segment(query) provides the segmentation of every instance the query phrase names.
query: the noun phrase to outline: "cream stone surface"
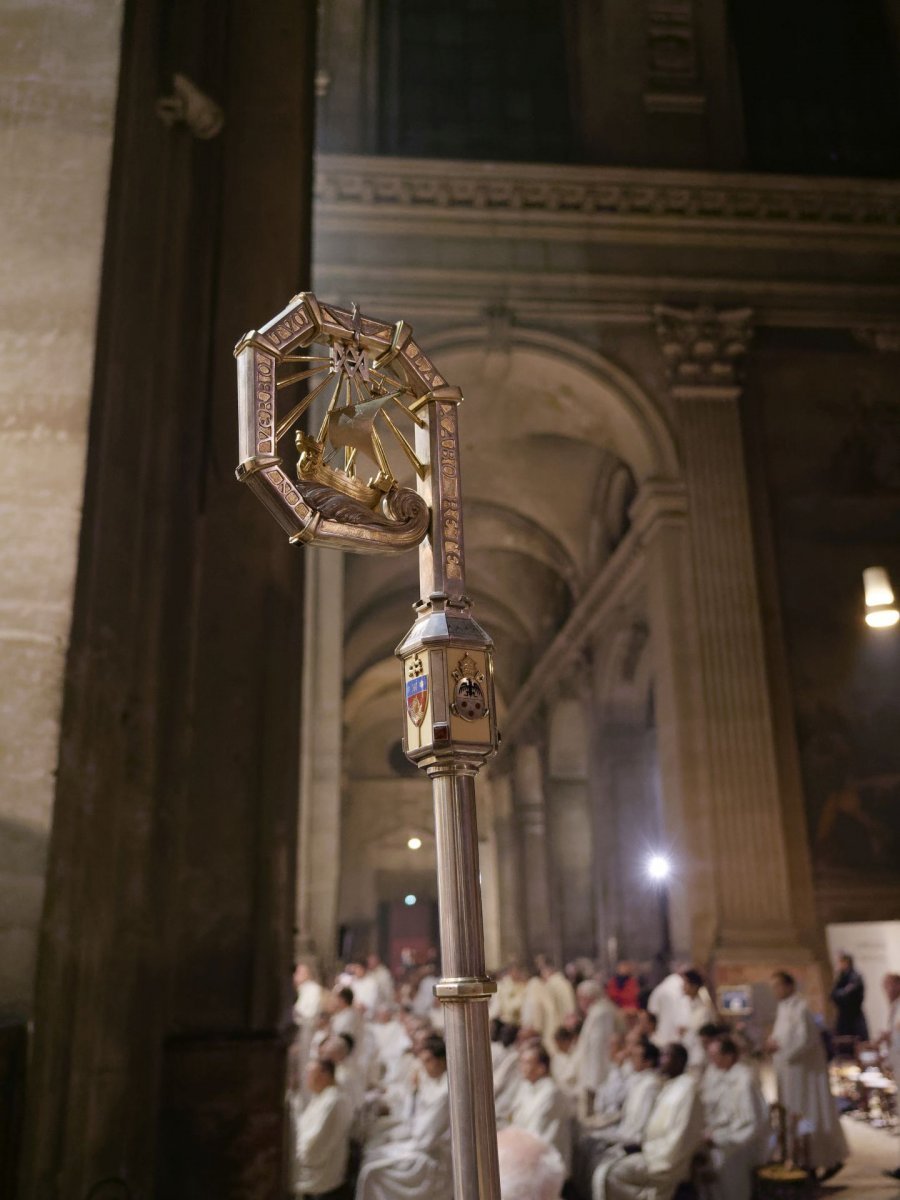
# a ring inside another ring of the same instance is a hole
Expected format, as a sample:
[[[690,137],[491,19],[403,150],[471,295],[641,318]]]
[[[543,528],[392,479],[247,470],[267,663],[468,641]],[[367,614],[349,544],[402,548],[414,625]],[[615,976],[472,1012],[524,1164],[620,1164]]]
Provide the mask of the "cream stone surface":
[[[4,464],[0,493],[0,668],[4,683],[0,700],[0,1009],[27,1013],[31,1004],[37,928],[41,909],[46,844],[51,822],[64,666],[76,565],[100,270],[118,67],[120,3],[10,3],[0,12],[0,155],[4,181],[0,194],[0,443]]]

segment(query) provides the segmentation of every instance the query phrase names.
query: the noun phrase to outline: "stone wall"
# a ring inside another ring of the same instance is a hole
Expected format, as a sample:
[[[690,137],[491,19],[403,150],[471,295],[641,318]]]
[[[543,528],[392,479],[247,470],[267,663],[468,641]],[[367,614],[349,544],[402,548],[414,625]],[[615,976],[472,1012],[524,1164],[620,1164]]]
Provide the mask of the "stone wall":
[[[63,667],[69,631],[82,496],[97,304],[119,58],[121,3],[86,0],[78,4],[10,1],[0,16],[0,160],[3,164],[0,218],[0,446],[4,467],[0,481],[0,574],[5,582],[0,600],[0,778],[0,1011],[23,1016],[31,1011],[38,921],[40,917],[57,756]]]

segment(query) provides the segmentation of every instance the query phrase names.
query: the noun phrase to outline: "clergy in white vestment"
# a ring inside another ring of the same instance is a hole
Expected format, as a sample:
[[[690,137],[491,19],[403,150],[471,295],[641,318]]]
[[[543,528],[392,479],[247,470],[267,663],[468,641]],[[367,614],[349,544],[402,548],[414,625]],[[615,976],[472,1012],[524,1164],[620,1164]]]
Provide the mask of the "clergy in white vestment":
[[[545,1030],[549,1023],[547,986],[539,972],[530,976],[525,986],[522,998],[522,1013],[521,1024],[523,1029],[534,1031],[544,1040]]]
[[[293,1019],[297,1032],[290,1052],[289,1063],[289,1072],[292,1082],[291,1086],[306,1093],[306,1064],[311,1054],[313,1040],[319,1020],[323,991],[321,986],[314,978],[310,966],[305,962],[299,962],[295,965],[293,976],[296,998],[293,1008]]]
[[[492,1000],[491,1015],[496,1016],[505,1024],[522,1025],[522,1004],[528,979],[527,973],[520,963],[513,962],[499,979],[496,995]]]
[[[379,1005],[376,1009],[370,1026],[370,1030],[377,1054],[383,1068],[384,1079],[388,1077],[397,1063],[411,1046],[411,1041],[406,1028],[399,1019],[397,1011],[388,1005]]]
[[[367,957],[366,963],[368,976],[375,979],[377,987],[377,1005],[392,1005],[395,1001],[395,982],[390,970],[382,961],[379,955],[371,952]]]
[[[688,1070],[699,1076],[705,1068],[707,1060],[706,1047],[700,1031],[706,1026],[713,1026],[715,1022],[715,1010],[701,974],[692,968],[687,968],[683,973],[683,990],[684,996],[683,1023],[678,1040],[684,1045],[688,1053]]]
[[[577,1036],[573,1030],[560,1026],[554,1035],[554,1050],[551,1056],[551,1074],[557,1085],[569,1099],[575,1111],[579,1092],[579,1065],[576,1051],[577,1043]]]
[[[696,1080],[685,1072],[687,1053],[678,1043],[666,1047],[662,1054],[660,1069],[665,1081],[656,1099],[640,1143],[625,1146],[626,1156],[613,1163],[601,1184],[600,1200],[671,1200],[679,1184],[689,1178],[692,1160],[702,1141],[703,1133],[703,1117]]]
[[[519,1064],[519,1047],[517,1043],[519,1028],[513,1025],[504,1025],[500,1031],[499,1040],[501,1051],[495,1063],[493,1073],[493,1086],[496,1116],[500,1124],[508,1123],[521,1080]]]
[[[367,971],[356,979],[352,987],[355,1003],[364,1013],[371,1015],[380,1002],[379,984],[378,977]]]
[[[434,988],[438,981],[438,976],[433,964],[428,964],[418,984],[412,1003],[412,1010],[417,1016],[429,1018],[435,1001]]]
[[[527,1130],[554,1146],[563,1160],[568,1175],[571,1169],[572,1151],[573,1114],[570,1101],[553,1080],[550,1070],[550,1057],[542,1045],[535,1043],[526,1046],[520,1053],[520,1065],[521,1083],[516,1093],[510,1116],[510,1126]]]
[[[544,1140],[529,1132],[518,1128],[507,1128],[498,1133],[498,1159],[501,1200],[559,1200],[566,1176],[565,1167],[556,1149]]]
[[[614,1162],[622,1156],[626,1145],[640,1144],[663,1082],[658,1070],[660,1058],[660,1050],[644,1037],[629,1048],[633,1070],[619,1121],[590,1135],[588,1144],[593,1152],[589,1159],[591,1182],[591,1194],[594,1200],[602,1200],[606,1174]]]
[[[640,1009],[637,1015],[637,1028],[638,1032],[656,1045],[661,1049],[666,1043],[658,1036],[658,1020],[655,1014],[648,1009]]]
[[[651,993],[647,1002],[647,1008],[657,1019],[656,1040],[659,1045],[664,1047],[679,1039],[681,1031],[688,1023],[688,1007],[684,989],[683,975],[677,971],[667,976]]]
[[[827,1063],[818,1027],[804,1000],[797,994],[795,979],[787,972],[776,972],[772,978],[772,988],[778,1002],[775,1024],[766,1047],[773,1057],[778,1087],[778,1098],[789,1117],[799,1117],[808,1136],[809,1156],[808,1167],[824,1169],[819,1178],[831,1178],[847,1158],[848,1149],[829,1084]]]
[[[708,1189],[708,1200],[751,1200],[754,1170],[766,1161],[770,1126],[768,1106],[751,1067],[739,1061],[739,1048],[732,1038],[723,1036],[714,1041],[710,1049],[710,1068],[717,1076],[711,1106],[704,1106],[705,1138],[715,1176]]]
[[[293,975],[293,980],[296,991],[296,999],[293,1009],[294,1020],[297,1025],[306,1023],[311,1026],[315,1024],[320,1010],[323,990],[321,984],[314,979],[311,969],[306,962],[298,962],[295,967]]]
[[[545,1047],[552,1056],[554,1049],[554,1039],[557,1030],[577,1012],[576,994],[571,983],[552,960],[541,954],[537,959],[539,972],[544,984],[544,1001],[545,1023],[542,1031]]]
[[[336,1081],[348,1104],[352,1117],[356,1118],[362,1110],[365,1099],[366,1084],[357,1060],[353,1054],[353,1038],[347,1034],[333,1035],[323,1042],[320,1049],[320,1056],[331,1060],[335,1066]]]
[[[606,1078],[595,1094],[594,1099],[592,1117],[602,1119],[605,1124],[613,1124],[619,1119],[634,1071],[631,1056],[632,1048],[642,1039],[637,1027],[633,1027],[624,1036],[616,1033],[610,1039],[608,1050],[609,1058],[609,1067]]]
[[[900,974],[890,973],[884,977],[883,987],[888,1003],[888,1018],[886,1028],[880,1036],[879,1043],[884,1049],[887,1061],[895,1082],[900,1090]],[[885,1172],[891,1179],[900,1180],[900,1167]]]
[[[587,980],[579,984],[576,993],[577,1002],[584,1018],[577,1045],[579,1068],[578,1080],[580,1089],[588,1098],[587,1108],[592,1110],[595,1094],[607,1077],[610,1067],[610,1042],[617,1029],[619,1017],[617,1009],[605,995],[599,983],[594,980]]]
[[[388,1142],[365,1152],[356,1190],[356,1200],[450,1200],[452,1193],[452,1177],[450,1159],[450,1124],[446,1069],[446,1051],[442,1037],[433,1035],[426,1039],[418,1057],[425,1073],[416,1093],[406,1139]]]
[[[886,1027],[879,1040],[885,1051],[888,1065],[899,1088],[900,1088],[900,974],[891,973],[884,976],[883,987],[888,1004],[888,1015]]]
[[[355,1042],[359,1041],[363,1033],[364,1023],[363,1015],[355,1006],[355,995],[352,989],[344,986],[333,995],[333,1009],[331,1017],[331,1030],[333,1034],[349,1034]]]
[[[298,1195],[308,1198],[329,1196],[337,1191],[344,1182],[347,1172],[351,1118],[349,1107],[336,1082],[334,1063],[327,1059],[314,1059],[307,1066],[307,1088],[309,1097],[297,1121],[294,1181],[294,1190]]]

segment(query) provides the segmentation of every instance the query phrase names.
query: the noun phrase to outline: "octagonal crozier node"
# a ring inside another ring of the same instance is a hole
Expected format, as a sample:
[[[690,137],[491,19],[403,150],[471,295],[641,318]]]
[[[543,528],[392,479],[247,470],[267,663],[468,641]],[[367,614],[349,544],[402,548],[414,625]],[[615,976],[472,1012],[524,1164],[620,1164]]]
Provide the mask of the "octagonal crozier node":
[[[332,305],[320,304],[312,293],[301,293],[261,329],[248,332],[234,348],[238,366],[240,463],[236,473],[262,501],[294,543],[326,544],[363,553],[397,553],[413,548],[427,536],[430,518],[427,500],[394,479],[376,423],[378,417],[422,477],[428,465],[417,460],[413,440],[400,427],[404,421],[427,427],[431,401],[458,402],[459,390],[448,387],[429,360],[412,341],[412,329],[400,320],[393,326]],[[302,416],[321,393],[331,402],[318,436],[297,428]],[[300,456],[296,477],[285,469],[279,446],[287,436],[295,437]],[[367,484],[355,477],[360,448],[375,459],[377,474]],[[302,381],[308,385],[292,404],[284,401],[289,389]],[[325,354],[304,353],[324,346]],[[337,455],[337,467],[327,465]]]

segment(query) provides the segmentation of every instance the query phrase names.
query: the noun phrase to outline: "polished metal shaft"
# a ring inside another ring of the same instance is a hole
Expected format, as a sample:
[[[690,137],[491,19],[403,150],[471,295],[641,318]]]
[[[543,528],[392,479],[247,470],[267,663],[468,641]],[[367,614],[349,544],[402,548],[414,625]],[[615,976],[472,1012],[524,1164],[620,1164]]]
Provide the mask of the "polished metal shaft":
[[[484,944],[473,767],[447,762],[429,767],[433,788],[443,978],[435,989],[443,1004],[448,1061],[454,1189],[456,1200],[499,1200],[500,1194],[487,1002],[495,987],[485,976]]]

